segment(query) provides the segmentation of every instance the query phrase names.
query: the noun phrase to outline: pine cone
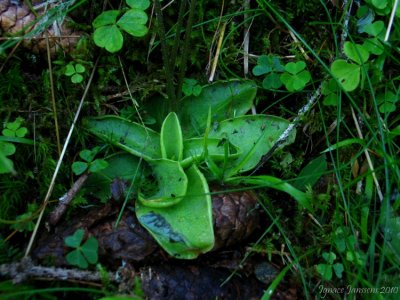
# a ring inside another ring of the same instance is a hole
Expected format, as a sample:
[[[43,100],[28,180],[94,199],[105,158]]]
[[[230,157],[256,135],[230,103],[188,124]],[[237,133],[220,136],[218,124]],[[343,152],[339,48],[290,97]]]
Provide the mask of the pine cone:
[[[18,1],[6,0],[0,0],[0,27],[4,34],[12,35],[17,34],[21,36],[32,32],[34,36],[30,36],[23,39],[23,46],[35,53],[46,53],[47,49],[46,47],[45,32],[48,32],[50,50],[51,54],[55,54],[60,48],[67,52],[72,51],[82,34],[82,32],[74,31],[66,26],[70,19],[66,17],[61,20],[57,17],[49,16],[52,21],[49,26],[40,22],[35,22],[36,18],[29,8],[29,7]],[[43,12],[38,11],[38,15],[43,14]]]
[[[244,191],[242,192],[227,193],[212,195],[213,207],[214,228],[215,242],[214,250],[223,247],[229,246],[241,241],[248,237],[254,230],[257,226],[259,221],[259,211],[256,209],[257,205],[257,201],[251,192]]]
[[[96,237],[99,243],[99,255],[101,260],[108,262],[112,266],[116,266],[115,262],[119,260],[141,262],[154,260],[160,258],[158,245],[147,231],[140,225],[133,212],[129,210],[125,211],[117,228],[113,228],[121,206],[113,203],[100,208],[93,208],[89,212],[85,211],[83,215],[75,214],[72,218],[57,225],[52,233],[45,232],[38,241],[38,246],[34,251],[33,256],[40,260],[51,258],[53,265],[66,265],[65,256],[68,250],[64,245],[65,237],[72,234],[77,228],[83,228],[87,234]],[[259,212],[256,208],[256,199],[248,192],[237,192],[220,194],[212,196],[213,208],[215,243],[214,250],[237,243],[248,237],[254,230],[258,224]]]

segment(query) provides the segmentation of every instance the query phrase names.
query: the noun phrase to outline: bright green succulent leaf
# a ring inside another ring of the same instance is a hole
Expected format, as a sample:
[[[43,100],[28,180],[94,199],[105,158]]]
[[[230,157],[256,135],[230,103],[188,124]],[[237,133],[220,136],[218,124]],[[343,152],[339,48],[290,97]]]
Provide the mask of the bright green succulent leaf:
[[[215,138],[208,138],[206,142],[204,138],[193,138],[184,141],[184,147],[183,160],[180,164],[186,166],[192,163],[200,160],[204,160],[206,154],[211,157],[215,161],[222,161],[227,158],[228,159],[233,159],[237,158],[240,154],[239,149],[230,143],[226,140]],[[228,157],[226,157],[225,147],[225,143],[229,143],[228,152]],[[205,151],[205,145],[207,145],[207,151]]]
[[[135,9],[130,9],[118,20],[117,25],[122,29],[131,35],[137,37],[141,37],[147,34],[148,30],[146,26],[143,24],[146,24],[148,17],[146,13],[141,10]]]
[[[355,90],[358,86],[360,82],[361,66],[354,64],[349,63],[344,60],[340,59],[333,62],[331,66],[331,70],[336,79],[338,80],[344,90],[349,92]]]
[[[365,32],[374,37],[376,37],[381,33],[382,33],[385,27],[384,22],[380,20],[373,23],[369,24],[368,23],[365,27],[364,25],[364,32]]]
[[[71,78],[71,82],[76,84],[77,83],[81,83],[83,80],[83,76],[79,74],[75,73],[77,74],[72,75]]]
[[[110,10],[102,13],[98,16],[97,16],[93,22],[93,26],[94,28],[98,28],[109,25],[114,25],[116,22],[117,18],[120,13],[120,11],[118,10]]]
[[[222,121],[212,128],[209,135],[210,138],[214,138],[225,139],[239,149],[240,155],[237,159],[232,162],[228,168],[226,176],[229,177],[242,172],[249,171],[257,165],[263,155],[267,153],[279,137],[289,125],[288,121],[279,117],[262,115],[247,115]]]
[[[83,229],[78,229],[70,236],[65,237],[64,241],[66,246],[74,248],[78,248],[80,246],[84,236],[84,232],[85,233]]]
[[[179,120],[176,113],[172,112],[167,115],[162,125],[160,136],[160,142],[162,158],[167,159],[179,161],[182,160],[183,150],[183,143],[182,132]]]
[[[64,73],[67,76],[71,76],[75,74],[76,72],[74,67],[72,63],[71,63],[67,65]]]
[[[181,201],[186,194],[188,186],[188,179],[182,167],[179,162],[165,159],[151,160],[149,163],[152,169],[156,182],[156,191],[146,191],[145,188],[148,189],[151,183],[145,181],[138,196],[139,201],[146,206],[154,208],[163,208],[175,205]]]
[[[320,274],[323,279],[328,281],[332,279],[332,274],[333,276],[332,270],[332,266],[329,264],[318,264],[316,267],[317,272]]]
[[[211,198],[207,182],[203,175],[195,165],[187,169],[188,186],[191,186],[184,199],[177,204],[167,208],[152,208],[144,205],[138,201],[136,203],[136,211],[139,222],[145,227],[163,248],[169,254],[177,258],[184,259],[194,259],[200,254],[211,250],[214,245],[214,239]]]
[[[343,50],[347,57],[354,61],[355,62],[360,65],[368,61],[369,55],[369,54],[368,50],[363,47],[363,45],[356,44],[348,41],[344,43],[344,46]]]
[[[135,8],[138,9],[143,10],[147,9],[150,5],[150,1],[148,0],[126,0],[126,2],[131,8]]]
[[[95,44],[99,47],[104,48],[108,51],[112,53],[114,53],[118,51],[122,48],[123,42],[123,37],[120,31],[116,25],[108,25],[110,26],[105,26],[97,28],[94,33],[93,37]]]
[[[91,235],[81,247],[81,249],[82,253],[87,260],[90,264],[96,264],[98,260],[98,242],[96,238],[92,236]]]
[[[114,116],[102,116],[104,117],[90,118],[84,121],[86,127],[90,132],[103,140],[112,144],[132,154],[148,160],[161,158],[160,139],[160,135],[156,132],[137,123],[131,122],[125,119]]]
[[[272,188],[284,192],[288,194],[296,200],[302,207],[307,209],[309,212],[313,212],[311,201],[311,196],[306,193],[299,190],[290,184],[286,182],[281,179],[271,176],[263,175],[255,176],[234,177],[227,180],[226,179],[226,183],[234,185],[249,185],[260,188],[263,187]]]
[[[121,152],[112,155],[106,158],[108,165],[107,167],[95,173],[90,173],[85,183],[84,188],[87,194],[97,198],[104,202],[111,197],[111,185],[114,179],[118,179],[124,181],[128,187],[132,186],[135,188],[138,186],[144,172],[143,167],[144,163],[137,157],[125,152]],[[131,189],[132,193],[137,190]]]
[[[178,115],[180,119],[184,138],[188,138],[198,136],[202,136],[206,130],[209,111],[211,108],[211,124],[230,118],[243,115],[251,109],[256,94],[257,88],[256,84],[252,81],[246,80],[232,80],[230,81],[220,81],[203,87],[202,91],[199,96],[191,95],[182,99],[180,103],[181,110]]]
[[[106,160],[102,159],[96,159],[96,160],[89,164],[89,171],[93,173],[98,172],[108,167],[108,162]]]
[[[273,72],[272,72],[265,77],[262,83],[263,88],[268,90],[271,89],[278,89],[282,86],[282,82],[279,75],[277,73]]]
[[[295,181],[291,184],[295,187],[305,192],[308,186],[313,186],[319,179],[323,175],[327,168],[327,164],[325,155],[321,155],[310,162],[301,170]]]
[[[75,175],[80,175],[84,173],[88,168],[88,163],[79,161],[77,161],[72,164],[72,170]]]
[[[0,153],[1,153],[5,156],[9,156],[15,153],[16,152],[16,148],[14,144],[6,142],[0,142]]]

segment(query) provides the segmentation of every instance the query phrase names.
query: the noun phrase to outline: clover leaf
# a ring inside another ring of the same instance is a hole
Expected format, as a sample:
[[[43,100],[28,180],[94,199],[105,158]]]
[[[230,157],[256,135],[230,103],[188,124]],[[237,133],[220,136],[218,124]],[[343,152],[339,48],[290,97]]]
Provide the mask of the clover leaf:
[[[78,63],[74,65],[73,63],[69,63],[66,67],[64,74],[65,75],[69,77],[71,77],[71,82],[75,83],[79,83],[83,81],[83,77],[80,73],[84,73],[86,69],[83,65]]]
[[[98,243],[97,239],[93,237],[89,237],[83,245],[82,243],[85,231],[82,229],[77,229],[71,236],[67,236],[64,240],[65,245],[75,249],[67,254],[66,259],[69,264],[77,266],[83,269],[87,268],[89,264],[93,264],[97,263],[98,259]]]
[[[388,113],[396,111],[396,103],[399,99],[393,92],[389,91],[383,94],[379,94],[377,97],[377,102],[379,106],[379,111],[382,113]]]
[[[127,1],[127,3],[131,8],[124,13],[121,18],[117,21],[118,17],[122,12],[119,10],[114,10],[106,11],[99,15],[93,22],[93,26],[95,30],[93,37],[95,44],[100,47],[103,48],[112,53],[119,51],[122,48],[124,39],[121,30],[135,37],[141,37],[147,34],[148,28],[144,25],[148,22],[148,17],[144,10],[148,8],[151,3],[147,0],[133,1]]]
[[[361,45],[350,42],[345,42],[344,45],[343,50],[347,57],[355,62],[360,65],[368,61],[369,55],[369,53],[367,49]]]
[[[361,70],[360,66],[355,64],[349,63],[342,59],[340,59],[333,62],[331,66],[331,70],[333,74],[339,82],[345,91],[351,91],[355,90],[358,86],[360,82],[360,76]]]
[[[3,135],[9,137],[24,137],[27,133],[28,132],[27,128],[23,127],[21,127],[22,122],[23,124],[23,119],[19,117],[14,120],[16,121],[6,123],[6,127],[2,132]]]
[[[197,81],[198,80],[185,78],[182,86],[182,90],[185,96],[191,96],[189,95],[199,96],[202,90],[201,84],[200,86]]]
[[[280,79],[284,84],[287,90],[291,92],[295,91],[299,91],[303,89],[307,83],[311,80],[311,75],[309,71],[305,70],[306,64],[304,61],[300,61],[296,62],[291,62],[285,65],[285,70],[286,72],[281,75]]]
[[[267,74],[263,81],[262,85],[264,89],[277,89],[281,87],[282,83],[278,74],[284,72],[285,70],[281,64],[278,56],[268,55],[262,55],[258,58],[257,65],[253,69],[253,74],[256,76]]]
[[[98,153],[100,151],[100,147],[96,147],[91,150],[85,149],[80,152],[80,157],[85,161],[77,161],[72,164],[72,169],[74,173],[74,174],[79,175],[83,173],[88,170],[89,172],[93,173],[98,172],[108,167],[108,162],[103,159],[98,159],[94,160],[94,158]]]

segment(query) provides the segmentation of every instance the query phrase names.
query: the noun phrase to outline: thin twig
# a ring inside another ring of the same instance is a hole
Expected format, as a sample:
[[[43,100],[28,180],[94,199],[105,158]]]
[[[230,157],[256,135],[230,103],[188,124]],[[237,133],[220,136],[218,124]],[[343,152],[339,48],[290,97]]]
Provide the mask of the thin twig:
[[[244,52],[243,61],[244,74],[245,78],[248,74],[249,70],[249,53],[250,33],[250,26],[247,21],[244,25],[244,37],[243,48]],[[247,20],[248,16],[247,12],[250,8],[250,0],[245,0],[244,3],[244,8],[245,12],[244,15],[244,19]]]
[[[71,125],[70,129],[59,158],[52,178],[46,195],[44,200],[42,204],[42,209],[39,215],[30,239],[25,253],[26,258],[29,254],[33,245],[33,243],[37,234],[38,229],[46,207],[48,203],[55,184],[55,181],[62,163],[65,154],[74,129],[80,114],[83,104],[88,92],[96,70],[99,59],[99,56],[96,61],[93,69],[80,102],[73,121]]]
[[[208,81],[211,82],[214,80],[215,72],[217,67],[220,51],[222,44],[225,32],[226,26],[227,26],[227,22],[224,22],[220,31],[219,36],[217,47],[212,66],[210,74]]]
[[[53,226],[56,225],[64,214],[68,206],[75,196],[81,189],[83,185],[86,181],[88,177],[88,173],[86,172],[78,178],[70,189],[64,196],[59,199],[59,203],[57,207],[50,213],[48,219],[48,223]]]
[[[384,40],[386,43],[389,40],[390,34],[392,27],[394,19],[396,12],[398,6],[399,0],[395,0],[390,17],[387,29]]]
[[[54,82],[52,70],[51,53],[49,42],[49,38],[48,31],[45,32],[45,37],[47,53],[47,59],[49,72],[50,90],[51,99],[53,114],[54,124],[55,128],[57,147],[59,157],[61,153],[61,147],[60,134],[58,122],[57,110],[55,96]]]
[[[18,262],[0,265],[0,275],[13,279],[13,283],[20,283],[32,278],[37,279],[48,279],[64,281],[71,281],[94,282],[101,282],[103,277],[99,272],[95,272],[77,269],[70,269],[55,267],[46,267],[38,265],[34,265],[30,259],[31,258],[25,258]],[[108,279],[112,282],[120,282],[116,273],[108,272]]]
[[[372,174],[373,178],[377,191],[379,198],[382,203],[383,200],[383,194],[381,190],[380,185],[377,179],[373,164],[371,158],[367,149],[366,150],[365,148],[364,153],[367,159],[368,164]],[[357,130],[358,135],[360,139],[364,139],[363,135],[355,114],[353,107],[351,107],[352,116]]]
[[[160,0],[155,0],[154,3],[155,12],[158,26],[158,33],[160,37],[161,49],[163,59],[164,63],[165,73],[167,84],[167,92],[169,99],[170,105],[170,109],[172,109],[176,101],[176,97],[175,90],[173,83],[173,73],[170,67],[168,53],[168,47],[166,41],[166,36],[164,24],[163,16],[160,3]]]
[[[187,67],[187,62],[190,50],[190,45],[191,35],[194,17],[196,11],[197,1],[198,0],[192,0],[191,3],[188,20],[186,26],[185,38],[183,46],[180,64],[180,68],[178,76],[177,95],[176,102],[177,100],[178,102],[181,97],[182,93],[182,87]]]

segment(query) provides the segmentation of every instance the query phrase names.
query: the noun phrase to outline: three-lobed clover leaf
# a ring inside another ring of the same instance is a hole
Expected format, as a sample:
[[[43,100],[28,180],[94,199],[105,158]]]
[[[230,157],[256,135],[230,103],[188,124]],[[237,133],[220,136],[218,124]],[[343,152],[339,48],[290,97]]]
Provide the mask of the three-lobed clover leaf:
[[[382,113],[388,113],[396,111],[396,103],[399,99],[393,92],[389,91],[383,94],[379,94],[377,97],[377,102],[379,106],[379,111]]]
[[[195,96],[199,96],[202,90],[202,89],[201,85],[199,85],[197,80],[193,79],[185,78],[183,82],[182,88],[182,92],[183,92],[185,96],[189,96],[193,95]]]
[[[267,74],[264,79],[262,85],[264,89],[277,89],[281,87],[282,83],[278,74],[285,71],[284,67],[281,65],[280,60],[278,56],[268,55],[262,55],[258,58],[257,65],[253,69],[253,74],[256,76]]]
[[[306,64],[304,61],[299,61],[297,62],[290,62],[284,66],[286,72],[281,75],[280,79],[284,84],[287,90],[291,92],[303,90],[305,86],[311,79],[311,75],[309,71],[305,70]]]
[[[344,47],[344,52],[351,61],[347,61],[343,59],[338,59],[332,63],[331,68],[332,73],[341,85],[345,91],[352,91],[356,89],[360,83],[361,79],[363,65],[367,62],[369,57],[369,53],[365,46],[357,44],[350,42],[345,42]]]
[[[78,63],[74,65],[73,63],[69,63],[66,67],[64,74],[65,75],[69,77],[71,77],[71,82],[75,83],[79,83],[83,81],[83,77],[84,76],[80,75],[86,71],[86,69],[82,64]]]
[[[144,10],[148,8],[151,3],[147,0],[139,0],[133,1],[131,0],[126,2],[130,8],[130,9],[126,11],[118,21],[117,20],[121,12],[118,10],[114,10],[106,11],[99,15],[93,22],[93,26],[95,30],[93,37],[95,44],[100,47],[103,48],[112,53],[119,51],[122,48],[124,39],[121,30],[122,30],[135,37],[141,37],[147,34],[148,29],[145,25],[149,18]]]
[[[67,254],[66,259],[69,264],[77,266],[83,269],[87,268],[89,264],[93,264],[97,263],[98,259],[98,243],[97,239],[92,236],[90,237],[82,244],[83,238],[85,233],[83,229],[77,229],[72,236],[67,236],[64,240],[66,246],[76,249]]]
[[[15,121],[6,123],[6,127],[2,132],[3,135],[9,137],[24,137],[27,133],[28,132],[27,128],[21,126],[23,122],[23,119],[19,117],[18,116]]]
[[[80,157],[85,161],[77,161],[72,164],[72,169],[74,173],[74,174],[78,175],[82,174],[87,170],[92,173],[98,172],[108,167],[108,162],[103,159],[98,159],[94,160],[94,157],[98,154],[99,150],[99,147],[96,147],[91,150],[85,149],[80,152]]]

